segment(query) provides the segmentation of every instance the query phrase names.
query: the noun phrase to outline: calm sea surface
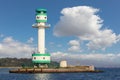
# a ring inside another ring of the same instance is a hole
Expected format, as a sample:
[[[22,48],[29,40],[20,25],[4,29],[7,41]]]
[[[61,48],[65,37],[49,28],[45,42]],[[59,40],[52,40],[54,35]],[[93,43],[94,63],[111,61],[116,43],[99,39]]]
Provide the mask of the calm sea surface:
[[[0,68],[0,80],[120,80],[120,68],[102,68],[99,70],[103,70],[106,72],[100,73],[49,73],[35,74],[23,74],[9,73],[9,70],[12,68]]]

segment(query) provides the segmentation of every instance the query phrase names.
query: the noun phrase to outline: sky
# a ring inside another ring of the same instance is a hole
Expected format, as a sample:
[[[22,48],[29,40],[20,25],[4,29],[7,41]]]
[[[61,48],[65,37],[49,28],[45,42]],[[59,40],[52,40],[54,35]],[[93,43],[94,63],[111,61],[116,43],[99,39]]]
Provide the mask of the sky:
[[[35,22],[35,9],[39,8],[43,8],[47,9],[47,13],[48,19],[47,23],[51,25],[51,27],[47,29],[46,30],[46,52],[49,52],[51,55],[51,59],[55,61],[67,60],[69,65],[94,65],[97,67],[120,67],[120,28],[119,30],[120,24],[119,25],[120,17],[120,8],[119,10],[120,4],[119,6],[120,1],[118,0],[18,0],[20,1],[12,0],[13,1],[7,0],[1,0],[0,3],[0,58],[10,57],[15,58],[13,57],[22,58],[31,58],[31,55],[33,51],[37,51],[37,29],[33,28],[32,29],[32,24],[36,23]]]

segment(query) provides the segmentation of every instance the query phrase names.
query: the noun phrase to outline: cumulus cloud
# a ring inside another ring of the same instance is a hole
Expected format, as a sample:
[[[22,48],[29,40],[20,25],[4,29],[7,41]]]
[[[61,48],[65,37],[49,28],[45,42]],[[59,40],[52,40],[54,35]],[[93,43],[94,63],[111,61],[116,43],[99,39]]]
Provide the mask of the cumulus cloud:
[[[33,37],[29,37],[31,38],[26,42],[30,43],[33,43],[34,40]]]
[[[120,67],[120,62],[119,64],[120,57],[120,53],[116,54],[109,53],[107,54],[96,53],[95,55],[95,53],[85,54],[74,54],[59,52],[53,52],[55,53],[51,53],[52,57],[52,59],[57,61],[66,60],[68,61],[69,65],[95,65],[95,67]]]
[[[23,43],[14,39],[11,37],[5,37],[0,43],[0,57],[13,57],[22,58],[20,57],[24,58],[22,57],[30,58],[31,56],[32,49],[33,51],[34,49],[34,48],[31,44]]]
[[[98,15],[95,14],[100,10],[98,9],[97,9],[87,6],[79,6],[70,8],[65,8],[60,12],[64,15],[60,17],[60,21],[56,24],[54,31],[54,35],[59,36],[82,36],[92,34],[94,34],[98,32],[99,28],[101,28],[102,24],[102,20],[103,21]]]
[[[73,52],[80,52],[81,50],[80,48],[80,44],[78,40],[70,40],[68,44],[70,45],[70,48],[68,48],[68,51]]]
[[[88,41],[88,43],[86,44],[88,47],[88,48],[93,50],[100,49],[104,50],[105,49],[108,47],[109,47],[113,44],[118,42],[119,40],[120,42],[120,37],[119,37],[120,35],[116,35],[111,29],[106,29],[102,28],[103,26],[103,21],[97,13],[99,12],[99,9],[88,6],[76,6],[78,7],[64,8],[61,12],[62,16],[61,16],[59,21],[58,22],[55,26],[54,31],[54,35],[57,36],[75,36],[79,38],[79,39],[84,41]]]
[[[88,45],[87,43],[88,48],[93,50],[100,49],[104,50],[108,47],[112,46],[112,44],[114,44],[118,42],[119,40],[120,42],[120,35],[117,36],[116,34],[111,31],[113,30],[107,29],[106,30],[100,31],[100,34],[96,36],[95,37],[90,39]]]
[[[0,38],[4,37],[4,35],[2,34],[0,34]]]

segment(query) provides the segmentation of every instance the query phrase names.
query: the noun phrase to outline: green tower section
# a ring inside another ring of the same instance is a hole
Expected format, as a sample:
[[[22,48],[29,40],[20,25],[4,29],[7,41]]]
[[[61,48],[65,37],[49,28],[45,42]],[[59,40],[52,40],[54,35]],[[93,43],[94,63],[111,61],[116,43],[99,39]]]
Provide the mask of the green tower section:
[[[50,63],[50,54],[48,53],[45,54],[35,53],[36,54],[32,54],[32,62],[35,63]]]
[[[36,22],[38,23],[43,22],[47,22],[47,10],[45,9],[36,9]]]

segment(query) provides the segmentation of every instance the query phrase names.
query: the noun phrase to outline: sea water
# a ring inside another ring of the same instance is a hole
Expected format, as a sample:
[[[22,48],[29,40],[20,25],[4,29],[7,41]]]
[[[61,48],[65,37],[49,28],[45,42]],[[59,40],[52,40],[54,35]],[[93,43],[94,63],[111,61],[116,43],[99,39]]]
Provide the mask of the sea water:
[[[101,73],[45,73],[29,74],[24,74],[18,73],[20,74],[16,73],[9,73],[9,70],[12,68],[0,68],[0,80],[120,80],[120,68],[101,68],[99,69],[105,71]]]

